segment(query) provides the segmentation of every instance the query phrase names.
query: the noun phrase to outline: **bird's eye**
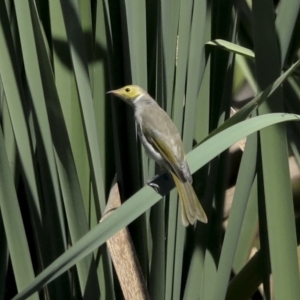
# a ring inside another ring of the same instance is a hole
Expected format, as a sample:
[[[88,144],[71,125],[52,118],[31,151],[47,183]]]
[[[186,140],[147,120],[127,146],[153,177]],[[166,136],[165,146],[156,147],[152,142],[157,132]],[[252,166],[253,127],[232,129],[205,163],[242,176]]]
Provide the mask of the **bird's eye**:
[[[126,92],[130,92],[130,88],[126,88],[125,90]]]

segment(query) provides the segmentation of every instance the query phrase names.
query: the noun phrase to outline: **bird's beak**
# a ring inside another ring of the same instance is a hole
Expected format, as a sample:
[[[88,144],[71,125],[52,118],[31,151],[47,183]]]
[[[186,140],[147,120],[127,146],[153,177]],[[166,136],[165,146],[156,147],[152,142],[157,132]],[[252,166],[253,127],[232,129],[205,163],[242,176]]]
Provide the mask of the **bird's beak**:
[[[110,91],[109,91],[105,94],[112,94],[116,96],[121,97],[122,92],[121,94],[120,90],[112,90]]]

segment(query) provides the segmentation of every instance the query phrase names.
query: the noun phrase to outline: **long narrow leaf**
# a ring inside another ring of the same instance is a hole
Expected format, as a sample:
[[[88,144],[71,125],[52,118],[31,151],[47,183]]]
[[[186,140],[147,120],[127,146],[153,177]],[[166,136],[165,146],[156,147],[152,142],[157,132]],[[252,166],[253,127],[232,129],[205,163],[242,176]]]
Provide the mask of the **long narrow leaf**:
[[[14,298],[15,300],[20,299],[24,299],[36,291],[56,278],[76,263],[76,262],[92,252],[118,231],[126,226],[136,218],[143,213],[161,199],[161,196],[157,194],[149,187],[145,186],[118,209],[108,218],[95,227],[71,248],[67,251],[39,275],[36,278],[31,284]],[[242,138],[256,131],[271,125],[278,123],[290,121],[300,121],[300,116],[278,113],[256,117],[242,122],[223,131],[189,153],[188,157],[188,161],[191,167],[191,172],[193,173],[217,155]]]

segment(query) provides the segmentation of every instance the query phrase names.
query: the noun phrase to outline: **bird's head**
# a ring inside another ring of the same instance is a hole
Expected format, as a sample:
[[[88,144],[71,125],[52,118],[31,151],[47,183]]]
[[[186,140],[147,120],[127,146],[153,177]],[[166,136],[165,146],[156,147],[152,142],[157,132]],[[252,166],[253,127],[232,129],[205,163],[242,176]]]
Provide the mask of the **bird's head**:
[[[122,99],[126,102],[132,105],[134,105],[137,100],[139,96],[142,96],[147,94],[147,92],[140,87],[136,85],[128,85],[119,89],[110,91],[106,93],[110,93]]]

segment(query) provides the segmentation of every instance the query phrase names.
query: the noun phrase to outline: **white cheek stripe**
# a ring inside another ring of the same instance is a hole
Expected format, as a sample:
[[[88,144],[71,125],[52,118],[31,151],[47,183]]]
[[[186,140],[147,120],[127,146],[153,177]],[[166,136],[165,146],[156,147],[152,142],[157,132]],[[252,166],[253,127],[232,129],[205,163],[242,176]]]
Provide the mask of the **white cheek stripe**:
[[[138,96],[138,97],[134,99],[133,103],[136,104],[141,98],[142,97],[146,94],[142,94]]]

